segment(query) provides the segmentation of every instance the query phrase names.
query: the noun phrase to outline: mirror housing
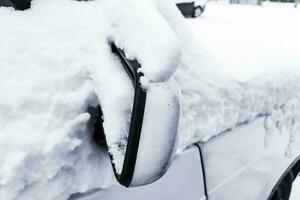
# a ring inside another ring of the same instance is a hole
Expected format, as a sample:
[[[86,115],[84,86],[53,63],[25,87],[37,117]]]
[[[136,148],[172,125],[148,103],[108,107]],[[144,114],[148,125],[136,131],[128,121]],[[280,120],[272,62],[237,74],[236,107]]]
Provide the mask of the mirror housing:
[[[160,83],[152,83],[147,90],[147,96],[144,117],[136,164],[132,180],[129,186],[136,186],[148,184],[153,182],[160,178],[167,170],[171,163],[175,153],[181,113],[180,93],[174,80],[169,80],[171,81]]]
[[[115,176],[118,182],[125,187],[130,187],[139,186],[151,183],[157,180],[166,172],[170,165],[176,150],[176,145],[181,113],[181,99],[180,92],[174,80],[170,80],[165,82],[151,82],[146,90],[141,87],[140,78],[144,75],[139,71],[140,65],[136,60],[128,60],[125,55],[123,50],[119,49],[112,42],[111,47],[113,53],[118,56],[125,70],[132,81],[135,90],[133,106],[127,144],[124,157],[122,169],[121,173],[117,173],[112,154],[110,157]],[[103,125],[103,115],[100,104],[97,109],[90,110],[91,115],[96,117],[94,139],[98,144],[103,145],[108,151],[108,146]]]

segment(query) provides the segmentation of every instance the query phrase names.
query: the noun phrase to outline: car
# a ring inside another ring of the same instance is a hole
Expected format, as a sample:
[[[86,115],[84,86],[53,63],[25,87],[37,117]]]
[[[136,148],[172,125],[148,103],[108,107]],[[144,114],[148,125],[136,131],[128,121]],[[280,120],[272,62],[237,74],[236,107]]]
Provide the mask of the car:
[[[87,110],[90,116],[88,127],[93,135],[79,135],[74,145],[78,144],[79,138],[91,137],[85,140],[93,142],[89,151],[94,151],[86,160],[91,160],[98,155],[104,156],[102,162],[110,164],[115,180],[118,184],[114,187],[106,188],[94,188],[87,191],[81,188],[70,195],[69,200],[79,199],[88,200],[104,199],[108,200],[119,199],[127,200],[132,199],[168,199],[181,200],[185,199],[218,200],[245,200],[249,199],[258,200],[288,200],[292,185],[300,170],[300,154],[287,156],[278,151],[278,147],[282,146],[280,134],[267,149],[265,145],[265,130],[266,122],[263,114],[258,115],[250,120],[241,121],[234,129],[227,129],[219,134],[201,141],[193,142],[179,153],[174,152],[182,117],[182,108],[181,93],[177,83],[173,79],[149,81],[142,80],[144,76],[142,69],[143,63],[134,54],[126,55],[126,47],[109,38],[105,44],[108,48],[104,50],[106,56],[122,67],[127,76],[124,80],[129,80],[134,93],[129,120],[129,130],[124,143],[117,143],[118,150],[122,153],[120,164],[115,161],[118,154],[114,154],[109,143],[110,135],[106,133],[105,102],[93,99]],[[48,177],[42,176],[42,186],[37,188],[47,191],[51,189],[57,191],[58,187],[53,183],[50,188],[44,186],[45,182],[54,179],[61,174],[63,178],[59,180],[66,188],[77,183],[64,182],[65,177],[61,173],[65,172],[75,176],[81,173],[87,178],[85,173],[72,169],[72,164],[68,164],[66,168],[61,169],[58,174],[52,174]],[[83,158],[76,157],[81,150],[71,146],[75,151],[64,153],[75,157],[74,163],[80,162]],[[42,59],[44,63],[57,59],[49,56],[47,51]],[[30,184],[21,176],[21,182],[30,188],[34,186],[35,182]],[[33,191],[27,193],[22,186],[20,195],[35,195]],[[97,179],[97,174],[102,172],[93,169],[94,181],[102,181]],[[83,53],[94,54],[83,46],[79,46]],[[26,162],[24,166],[35,163],[39,156]],[[39,180],[39,175],[28,173],[35,180]],[[53,110],[58,113],[66,108],[60,105],[58,109]],[[68,85],[73,91],[79,86]],[[117,115],[113,113],[111,118],[115,119]],[[87,185],[84,179],[81,179],[83,185]],[[51,159],[51,153],[45,152]],[[55,159],[54,163],[58,165],[60,163]],[[63,88],[60,84],[55,89]],[[8,6],[7,2],[0,5]],[[117,77],[116,73],[109,76]],[[74,4],[67,9],[73,9]],[[50,194],[45,192],[45,198]],[[141,81],[147,82],[142,86]],[[15,63],[14,59],[8,63]],[[54,44],[58,47],[63,44]],[[55,194],[56,199],[61,198]],[[57,72],[57,76],[63,75]],[[76,95],[71,97],[80,98]],[[17,5],[13,8],[19,9]],[[72,63],[72,59],[67,62]],[[21,105],[26,107],[26,103]],[[34,110],[39,113],[39,109]],[[83,169],[87,167],[83,165]]]
[[[13,7],[18,10],[25,10],[29,8],[30,8],[31,2],[31,0],[1,0],[0,3],[1,6],[8,6]]]
[[[169,170],[166,173],[161,166],[159,174],[165,174],[162,178],[153,183],[152,175],[149,176],[152,184],[148,185],[148,180],[146,185],[142,183],[136,187],[131,188],[129,184],[125,184],[119,181],[123,185],[130,188],[116,187],[112,189],[101,191],[97,191],[86,196],[79,193],[73,195],[71,199],[97,200],[101,197],[110,200],[122,198],[124,200],[136,198],[145,200],[156,199],[193,199],[230,200],[233,198],[242,200],[246,199],[289,200],[292,186],[300,171],[300,155],[288,157],[279,153],[277,148],[281,145],[280,139],[274,143],[271,148],[265,148],[265,140],[264,136],[265,128],[265,123],[263,118],[257,118],[253,122],[242,124],[234,130],[229,130],[205,142],[201,142],[193,144],[174,160]],[[98,125],[102,123],[103,116],[99,117],[93,121],[99,127],[95,131],[95,138],[99,140],[105,138],[103,127]],[[113,51],[119,51],[119,55],[124,64],[131,62],[119,48]],[[106,142],[101,141],[99,144],[107,146]],[[134,167],[133,171],[138,170]],[[145,174],[149,174],[148,170]]]
[[[176,4],[178,8],[185,17],[190,18],[192,17],[193,18],[201,16],[204,12],[206,7],[206,1],[204,0],[189,1],[183,0],[179,0],[181,1],[175,1],[177,2]]]

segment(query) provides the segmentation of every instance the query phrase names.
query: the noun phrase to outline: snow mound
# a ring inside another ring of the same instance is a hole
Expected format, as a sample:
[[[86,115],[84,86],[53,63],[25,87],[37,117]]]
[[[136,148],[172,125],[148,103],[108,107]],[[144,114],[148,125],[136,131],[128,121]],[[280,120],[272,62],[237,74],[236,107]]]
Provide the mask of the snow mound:
[[[200,18],[188,20],[186,29],[191,30],[193,34],[189,33],[182,34],[182,28],[177,28],[178,35],[188,35],[189,40],[180,39],[185,42],[181,66],[174,76],[181,88],[183,97],[183,126],[181,135],[180,146],[184,148],[192,142],[205,141],[219,134],[230,130],[241,125],[245,125],[258,117],[265,117],[266,141],[267,146],[276,132],[285,132],[289,139],[289,143],[285,148],[286,155],[299,152],[299,135],[296,130],[299,126],[299,101],[300,60],[299,53],[300,49],[298,43],[300,29],[295,24],[299,21],[300,13],[292,8],[288,9],[284,7],[272,9],[249,6],[226,5],[215,3],[209,3],[207,12]],[[263,29],[267,23],[269,29]],[[281,29],[277,30],[279,24]]]
[[[267,146],[269,136],[279,131],[286,131],[290,133],[290,142],[285,151],[288,156],[292,151],[292,145],[298,150],[300,145],[299,137],[297,131],[299,127],[299,108],[300,96],[294,92],[299,91],[300,77],[300,73],[294,74],[263,76],[258,77],[250,81],[241,83],[233,81],[218,79],[214,80],[222,80],[222,82],[211,82],[212,78],[197,73],[193,73],[194,78],[188,81],[182,77],[183,71],[179,70],[180,75],[177,80],[182,89],[183,101],[183,131],[181,134],[181,148],[188,146],[192,142],[202,141],[204,142],[212,137],[224,132],[229,131],[241,125],[249,123],[258,117],[265,117],[266,139]]]
[[[145,75],[141,84],[146,87],[149,82],[167,81],[173,74],[182,92],[183,115],[179,151],[185,148],[193,142],[206,141],[210,138],[260,117],[265,117],[266,141],[267,146],[275,132],[285,131],[289,132],[289,143],[286,149],[286,155],[293,153],[293,149],[300,147],[298,137],[300,114],[299,95],[300,87],[300,71],[294,70],[293,73],[264,75],[243,82],[234,80],[224,75],[219,66],[224,66],[212,56],[210,50],[191,33],[185,20],[172,1],[142,0],[108,0],[81,2],[65,0],[35,0],[30,10],[21,12],[8,8],[0,8],[0,125],[0,196],[6,200],[23,199],[67,199],[71,194],[88,192],[98,188],[106,188],[116,183],[114,179],[108,155],[91,141],[91,132],[87,122],[90,117],[86,112],[89,105],[101,104],[104,115],[104,128],[106,133],[110,151],[113,155],[118,171],[122,165],[123,148],[120,148],[126,141],[132,106],[133,90],[131,82],[122,67],[117,57],[111,53],[109,42],[113,41],[120,47],[124,49],[127,57],[137,59],[142,65],[142,71]]]
[[[95,188],[105,188],[115,183],[107,155],[93,144],[91,134],[87,125],[90,117],[86,112],[89,105],[95,106],[100,100],[105,119],[104,126],[111,152],[116,161],[117,169],[123,164],[117,161],[122,160],[123,152],[119,147],[119,143],[125,138],[128,131],[133,97],[133,90],[132,83],[123,69],[117,57],[112,54],[108,42],[112,40],[124,50],[129,58],[135,57],[142,63],[146,81],[167,81],[179,64],[181,53],[181,49],[177,38],[151,2],[132,0],[126,4],[118,0],[82,2],[63,0],[34,0],[32,4],[32,8],[24,12],[16,11],[10,8],[0,8],[0,89],[1,93],[0,104],[0,151],[2,155],[0,159],[0,196],[5,199],[67,199],[72,193],[85,192]]]

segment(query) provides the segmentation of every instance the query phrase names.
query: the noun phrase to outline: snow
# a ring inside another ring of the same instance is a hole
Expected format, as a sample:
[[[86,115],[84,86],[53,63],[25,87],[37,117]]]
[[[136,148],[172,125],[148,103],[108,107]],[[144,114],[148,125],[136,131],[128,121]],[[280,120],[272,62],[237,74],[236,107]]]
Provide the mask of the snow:
[[[124,48],[128,59],[132,59],[137,58],[142,66],[141,72],[142,71],[150,81],[165,81],[172,75],[177,68],[181,57],[181,45],[166,21],[162,19],[161,15],[156,8],[154,3],[151,1],[141,1],[133,0],[129,1],[124,4],[122,0],[117,0],[103,5],[106,6],[104,11],[108,17],[110,24],[112,24],[111,37],[119,47]],[[130,13],[131,9],[135,12]],[[123,34],[125,30],[127,34]],[[158,51],[161,56],[158,56]]]
[[[0,7],[0,36],[1,40],[0,51],[0,89],[1,93],[0,104],[0,151],[2,155],[0,159],[0,196],[8,200],[13,199],[67,199],[72,193],[89,191],[94,188],[106,188],[116,183],[106,154],[91,141],[91,133],[87,124],[90,116],[86,112],[88,105],[95,106],[100,100],[105,119],[104,127],[111,152],[118,171],[122,167],[123,150],[118,147],[120,143],[127,135],[133,98],[133,91],[132,84],[119,62],[118,58],[112,54],[108,41],[114,40],[120,47],[124,47],[128,57],[136,57],[143,65],[142,71],[148,84],[168,80],[178,65],[181,54],[181,48],[177,39],[169,27],[154,8],[151,2],[142,3],[133,0],[124,5],[122,1],[104,1],[82,2],[63,0],[37,0],[32,2],[32,9],[22,12],[7,8]],[[118,7],[118,14],[114,11]],[[160,52],[159,57],[156,52]],[[118,6],[122,4],[123,8]]]
[[[129,102],[130,98],[123,90],[130,90],[130,82],[119,68],[117,62],[109,53],[109,48],[102,38],[107,36],[108,25],[103,16],[99,11],[99,4],[81,4],[77,2],[63,1],[34,1],[32,10],[24,12],[17,12],[7,8],[1,8],[0,15],[0,36],[1,40],[0,51],[1,82],[0,115],[0,150],[1,154],[0,179],[0,196],[5,199],[66,199],[72,192],[85,191],[98,184],[97,179],[102,180],[102,187],[107,186],[113,179],[112,175],[103,173],[111,168],[107,165],[99,164],[106,163],[103,159],[104,152],[94,151],[95,147],[91,144],[86,125],[90,115],[85,113],[88,104],[96,104],[96,94],[104,93],[102,88],[94,89],[98,83],[93,83],[96,75],[103,80],[102,87],[110,87],[112,102],[123,96],[123,102]],[[115,104],[115,128],[121,125],[124,119],[120,115],[122,111]],[[104,74],[109,71],[115,75],[111,80],[105,79]],[[122,84],[114,85],[113,78],[121,80]],[[102,101],[104,105],[108,100],[103,98]],[[98,54],[104,59],[97,60]],[[91,24],[101,24],[101,26],[91,26]],[[98,170],[105,171],[98,174]],[[83,15],[77,15],[79,11]],[[93,73],[97,69],[97,74]]]
[[[125,3],[120,0],[111,0],[84,2],[61,0],[35,0],[30,10],[22,12],[7,8],[0,8],[0,147],[0,196],[8,200],[19,199],[67,199],[71,194],[90,191],[96,188],[106,188],[116,184],[107,155],[91,141],[91,132],[86,124],[90,116],[86,112],[88,104],[94,106],[100,101],[104,115],[104,127],[111,152],[118,170],[122,167],[123,149],[119,147],[126,139],[132,104],[133,90],[129,79],[115,56],[110,53],[109,41],[114,40],[119,47],[123,48],[128,58],[137,58],[142,65],[141,71],[145,74],[142,83],[145,88],[151,88],[149,84],[167,81],[173,74],[182,92],[183,113],[178,153],[194,142],[205,141],[221,133],[259,117],[265,117],[266,145],[278,131],[286,131],[290,133],[289,144],[284,149],[287,156],[298,151],[299,145],[298,135],[300,114],[299,98],[300,82],[299,29],[297,25],[300,15],[297,9],[267,6],[263,7],[209,4],[202,18],[185,20],[171,1],[129,0]]]
[[[289,148],[296,148],[300,147],[297,132],[299,113],[299,96],[296,91],[299,91],[300,57],[299,35],[300,31],[299,27],[295,26],[300,18],[300,14],[297,9],[261,7],[245,5],[230,5],[214,3],[209,3],[206,11],[201,18],[187,20],[190,29],[194,34],[194,41],[198,40],[198,49],[194,50],[194,54],[188,51],[184,51],[182,65],[175,75],[177,81],[182,91],[183,99],[183,126],[180,143],[183,148],[192,142],[201,141],[206,141],[212,137],[246,123],[250,122],[257,117],[266,117],[266,131],[274,133],[271,127],[291,132],[290,143],[286,148],[287,155],[293,151]],[[269,140],[268,133],[265,140]]]
[[[291,197],[290,195],[290,200],[295,200],[299,199],[300,193],[300,179],[298,176],[294,182],[292,188]]]

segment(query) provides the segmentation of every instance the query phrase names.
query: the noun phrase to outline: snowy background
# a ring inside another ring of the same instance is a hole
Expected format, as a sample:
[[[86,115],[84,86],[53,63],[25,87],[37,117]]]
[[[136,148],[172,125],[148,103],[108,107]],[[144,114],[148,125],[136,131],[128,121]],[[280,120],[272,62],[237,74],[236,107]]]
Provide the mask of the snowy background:
[[[297,115],[298,94],[294,91],[299,91],[300,53],[300,28],[296,25],[300,19],[300,10],[285,6],[281,7],[268,4],[264,7],[249,5],[231,5],[224,2],[219,3],[210,2],[207,7],[207,11],[200,18],[187,20],[190,29],[194,34],[198,43],[197,48],[193,46],[193,53],[183,53],[182,66],[175,75],[182,90],[184,112],[183,123],[185,128],[183,133],[181,143],[200,140],[205,141],[212,136],[233,128],[237,125],[250,121],[259,116],[266,116],[266,125],[267,131],[270,124],[279,123],[282,129],[287,123],[288,115]]]
[[[266,145],[272,139],[272,135],[283,131],[289,134],[288,140],[283,144],[283,153],[287,156],[299,153],[300,106],[299,102],[300,82],[300,30],[299,26],[300,12],[287,4],[283,5],[267,3],[262,7],[250,5],[229,5],[225,2],[208,4],[206,11],[201,18],[185,20],[171,1],[148,1],[130,0],[125,4],[119,0],[112,0],[88,2],[79,2],[63,0],[35,0],[31,9],[24,12],[18,12],[8,8],[0,8],[0,154],[0,196],[6,199],[66,199],[73,193],[90,191],[96,188],[107,188],[116,184],[106,153],[95,145],[91,140],[91,134],[87,123],[89,116],[86,111],[88,105],[95,105],[100,101],[103,109],[105,121],[104,126],[111,152],[118,167],[124,151],[120,146],[126,139],[133,92],[128,78],[117,59],[110,52],[108,41],[113,40],[124,49],[128,58],[136,58],[141,62],[145,76],[142,82],[145,89],[150,82],[166,81],[171,77],[175,78],[182,92],[183,114],[179,141],[178,154],[193,142],[205,141],[214,136],[260,117],[265,117]]]

